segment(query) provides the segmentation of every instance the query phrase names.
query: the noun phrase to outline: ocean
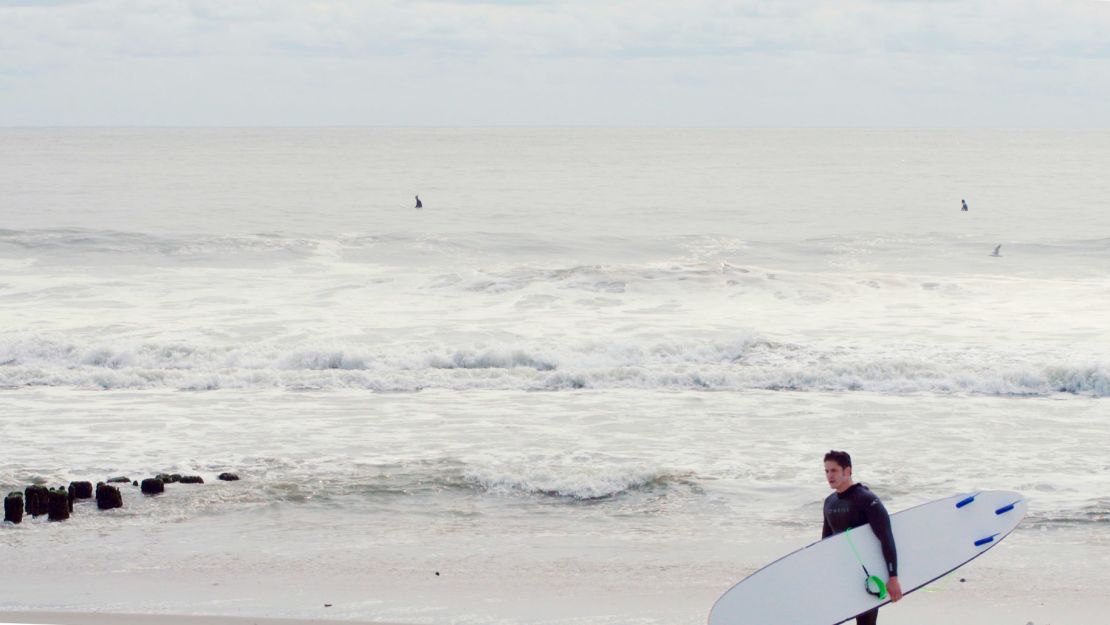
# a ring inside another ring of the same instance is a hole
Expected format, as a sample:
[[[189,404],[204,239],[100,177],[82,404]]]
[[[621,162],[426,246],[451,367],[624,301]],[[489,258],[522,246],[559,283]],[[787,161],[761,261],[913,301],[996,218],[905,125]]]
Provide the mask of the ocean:
[[[81,502],[69,522],[0,524],[0,608],[348,618],[413,623],[693,624],[703,622],[715,597],[763,564],[820,537],[824,452],[850,450],[857,474],[893,511],[964,491],[1011,488],[1028,495],[1030,517],[1003,545],[910,601],[1062,602],[1110,584],[1110,176],[1110,132],[1039,130],[473,129],[0,129],[0,490],[169,472],[202,475],[205,485],[172,484],[157,498],[124,486],[124,508],[103,513]],[[215,480],[225,470],[240,474],[238,483]]]

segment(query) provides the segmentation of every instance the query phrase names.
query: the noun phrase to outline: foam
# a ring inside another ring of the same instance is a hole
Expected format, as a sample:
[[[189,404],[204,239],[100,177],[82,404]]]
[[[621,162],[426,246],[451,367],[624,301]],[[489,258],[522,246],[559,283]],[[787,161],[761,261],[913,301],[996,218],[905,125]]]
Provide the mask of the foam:
[[[414,391],[430,388],[453,389],[545,390],[600,389],[841,391],[961,393],[1008,396],[1045,396],[1057,393],[1110,396],[1110,368],[1101,362],[1041,363],[1027,357],[1022,364],[997,365],[1016,360],[995,355],[936,350],[925,357],[911,346],[900,356],[883,349],[861,354],[765,340],[753,335],[725,341],[671,341],[648,344],[585,342],[574,345],[537,345],[454,349],[442,347],[381,346],[377,349],[269,345],[201,347],[182,344],[139,343],[130,345],[82,344],[36,335],[0,338],[0,387],[48,386],[111,389],[164,389],[194,390],[282,388],[289,389],[363,389],[377,391]]]
[[[610,499],[635,492],[653,488],[665,488],[669,483],[690,479],[691,475],[687,473],[639,468],[625,468],[615,467],[608,470],[577,468],[569,470],[565,467],[534,467],[514,470],[505,468],[466,471],[465,480],[493,494],[522,493],[527,495],[576,501],[593,501]]]

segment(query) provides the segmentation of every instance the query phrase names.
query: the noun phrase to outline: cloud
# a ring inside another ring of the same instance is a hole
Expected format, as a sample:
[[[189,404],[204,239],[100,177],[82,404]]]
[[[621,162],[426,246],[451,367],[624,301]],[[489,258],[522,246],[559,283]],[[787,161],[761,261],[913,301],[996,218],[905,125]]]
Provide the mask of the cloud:
[[[221,119],[220,109],[240,111],[220,89],[250,101],[291,88],[354,102],[350,109],[305,96],[286,109],[268,103],[275,122],[312,123],[334,119],[343,123],[492,123],[509,118],[525,123],[633,119],[669,125],[691,120],[707,123],[858,123],[887,118],[893,123],[960,123],[960,114],[938,98],[963,97],[963,122],[1029,118],[1001,99],[1022,96],[1039,103],[1046,124],[1110,93],[1086,77],[1110,70],[1110,3],[1029,1],[933,2],[858,0],[825,1],[625,0],[506,1],[108,0],[36,3],[0,1],[0,83],[8,88],[0,109],[0,123],[38,123],[51,108],[37,99],[98,91],[158,103],[167,119]],[[486,119],[480,111],[502,109],[506,99],[532,111],[531,116],[512,111]],[[431,105],[447,84],[457,106]],[[669,99],[671,104],[648,105],[637,94]],[[171,93],[191,102],[192,110],[163,97]],[[707,101],[727,97],[734,114]],[[397,106],[378,102],[381,93],[396,94]],[[910,114],[898,116],[880,106],[909,108]],[[223,115],[240,124],[250,112]],[[617,107],[633,106],[633,115],[623,115]],[[1087,118],[1110,119],[1110,114],[1085,114]],[[89,120],[105,116],[89,109]]]
[[[65,5],[72,5],[86,3],[94,0],[0,0],[0,9],[7,7],[40,8],[50,8]]]

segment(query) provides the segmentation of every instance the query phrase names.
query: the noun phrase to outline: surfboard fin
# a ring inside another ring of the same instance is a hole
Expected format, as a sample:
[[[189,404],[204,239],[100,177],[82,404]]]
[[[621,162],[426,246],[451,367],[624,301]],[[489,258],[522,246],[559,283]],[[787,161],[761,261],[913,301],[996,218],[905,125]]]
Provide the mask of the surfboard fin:
[[[981,546],[993,542],[994,538],[999,534],[995,534],[975,541],[974,546]]]
[[[978,492],[974,494],[967,497],[956,503],[956,508],[961,508],[973,502],[980,493]]]

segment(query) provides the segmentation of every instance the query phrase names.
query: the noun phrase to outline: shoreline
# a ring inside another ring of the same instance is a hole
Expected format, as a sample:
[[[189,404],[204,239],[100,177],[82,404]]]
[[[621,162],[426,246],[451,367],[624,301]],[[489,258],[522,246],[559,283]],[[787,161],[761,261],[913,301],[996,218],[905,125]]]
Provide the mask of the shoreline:
[[[58,611],[8,611],[0,610],[0,625],[143,625],[147,624],[168,625],[320,625],[334,623],[340,623],[344,625],[401,625],[396,623],[360,620],[295,618],[171,614]]]

